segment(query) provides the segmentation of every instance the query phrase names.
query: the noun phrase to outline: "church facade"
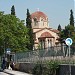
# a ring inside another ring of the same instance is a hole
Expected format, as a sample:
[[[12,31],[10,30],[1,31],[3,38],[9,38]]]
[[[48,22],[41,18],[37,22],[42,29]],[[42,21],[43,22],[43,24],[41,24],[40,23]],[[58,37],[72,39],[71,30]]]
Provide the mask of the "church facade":
[[[38,47],[40,47],[44,49],[54,46],[57,46],[58,44],[58,40],[56,40],[60,37],[58,35],[59,31],[49,27],[49,23],[47,15],[40,11],[37,11],[31,14],[32,25],[34,40],[34,49],[38,49]]]

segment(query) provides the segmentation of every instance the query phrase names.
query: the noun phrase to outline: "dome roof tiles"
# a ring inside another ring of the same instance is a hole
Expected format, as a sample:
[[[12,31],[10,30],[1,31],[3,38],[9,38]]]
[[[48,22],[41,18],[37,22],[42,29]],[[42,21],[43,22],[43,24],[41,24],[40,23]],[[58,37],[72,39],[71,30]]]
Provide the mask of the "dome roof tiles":
[[[37,11],[31,14],[31,18],[37,18],[39,21],[40,17],[46,20],[47,16],[42,12],[41,11]]]

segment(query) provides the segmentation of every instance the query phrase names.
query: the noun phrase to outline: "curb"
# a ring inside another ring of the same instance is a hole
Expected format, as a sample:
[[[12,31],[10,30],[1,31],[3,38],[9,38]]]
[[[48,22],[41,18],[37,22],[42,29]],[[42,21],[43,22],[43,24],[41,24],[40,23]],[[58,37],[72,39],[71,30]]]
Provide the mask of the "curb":
[[[5,69],[3,72],[8,74],[10,75],[31,75],[33,74],[29,74],[22,72],[15,71],[13,70],[9,70]],[[23,74],[23,73],[24,73],[25,74]]]

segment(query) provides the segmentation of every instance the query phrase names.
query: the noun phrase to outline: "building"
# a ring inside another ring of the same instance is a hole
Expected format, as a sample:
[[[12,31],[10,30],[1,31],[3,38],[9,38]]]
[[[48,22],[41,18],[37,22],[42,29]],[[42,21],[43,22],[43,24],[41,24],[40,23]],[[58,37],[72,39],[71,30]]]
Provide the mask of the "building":
[[[49,47],[56,46],[58,44],[58,40],[56,40],[60,37],[58,35],[59,31],[51,28],[49,27],[49,23],[47,15],[40,11],[37,11],[31,14],[32,25],[34,38],[34,48],[37,49],[38,49],[38,47],[44,48],[45,49]]]

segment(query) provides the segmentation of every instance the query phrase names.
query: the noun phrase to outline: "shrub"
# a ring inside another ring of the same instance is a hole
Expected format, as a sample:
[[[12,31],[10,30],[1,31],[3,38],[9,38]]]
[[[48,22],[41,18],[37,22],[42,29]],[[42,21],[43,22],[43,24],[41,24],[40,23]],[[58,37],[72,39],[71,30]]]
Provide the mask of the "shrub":
[[[58,68],[59,62],[57,61],[48,61],[50,62],[42,63],[37,63],[34,68],[33,71],[33,75],[56,75],[56,72],[59,67]]]

